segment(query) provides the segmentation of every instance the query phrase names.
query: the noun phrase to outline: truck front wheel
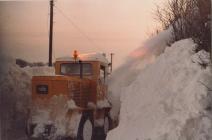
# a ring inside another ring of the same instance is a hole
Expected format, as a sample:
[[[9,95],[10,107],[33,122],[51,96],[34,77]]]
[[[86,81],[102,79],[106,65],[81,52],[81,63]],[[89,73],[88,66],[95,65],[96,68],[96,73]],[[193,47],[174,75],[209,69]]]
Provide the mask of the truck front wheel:
[[[111,122],[112,122],[110,117],[108,116],[110,115],[106,115],[104,119],[104,133],[106,136],[108,132],[111,128],[111,124],[112,126]]]
[[[93,125],[92,121],[90,117],[86,115],[83,115],[80,122],[78,130],[77,139],[78,140],[92,140],[93,134],[93,129],[94,131],[93,126]]]

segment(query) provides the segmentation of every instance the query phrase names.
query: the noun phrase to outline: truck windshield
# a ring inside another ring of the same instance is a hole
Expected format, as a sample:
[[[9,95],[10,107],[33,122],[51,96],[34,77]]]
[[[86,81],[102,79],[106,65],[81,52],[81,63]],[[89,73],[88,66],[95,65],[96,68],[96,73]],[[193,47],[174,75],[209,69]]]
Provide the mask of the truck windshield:
[[[80,64],[78,63],[64,63],[62,64],[61,65],[61,74],[66,75],[80,75]],[[92,73],[92,65],[89,63],[82,63],[83,69],[83,75],[91,75]]]

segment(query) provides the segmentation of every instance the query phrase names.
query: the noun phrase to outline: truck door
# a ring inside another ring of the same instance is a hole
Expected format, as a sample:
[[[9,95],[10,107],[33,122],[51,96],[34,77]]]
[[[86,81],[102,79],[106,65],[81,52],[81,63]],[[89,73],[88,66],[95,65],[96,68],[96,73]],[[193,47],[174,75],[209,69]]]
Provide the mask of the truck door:
[[[102,100],[105,96],[107,92],[107,81],[106,70],[105,66],[101,65],[100,68],[100,76],[98,84],[99,82],[99,95]]]

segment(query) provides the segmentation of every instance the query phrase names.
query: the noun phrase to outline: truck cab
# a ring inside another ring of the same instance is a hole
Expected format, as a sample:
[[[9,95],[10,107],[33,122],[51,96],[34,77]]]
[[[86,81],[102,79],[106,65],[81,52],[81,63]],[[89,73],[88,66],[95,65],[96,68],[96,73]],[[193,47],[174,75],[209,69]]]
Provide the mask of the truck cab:
[[[110,102],[107,99],[107,87],[108,89],[107,81],[109,73],[109,68],[110,64],[106,58],[104,54],[97,53],[80,55],[79,56],[75,50],[73,57],[65,57],[57,58],[55,64],[55,75],[32,76],[32,92],[31,105],[29,112],[27,123],[27,134],[29,138],[33,138],[58,139],[58,137],[68,138],[80,140],[91,140],[95,132],[95,128],[102,128],[105,135],[111,127],[109,113],[111,106]]]

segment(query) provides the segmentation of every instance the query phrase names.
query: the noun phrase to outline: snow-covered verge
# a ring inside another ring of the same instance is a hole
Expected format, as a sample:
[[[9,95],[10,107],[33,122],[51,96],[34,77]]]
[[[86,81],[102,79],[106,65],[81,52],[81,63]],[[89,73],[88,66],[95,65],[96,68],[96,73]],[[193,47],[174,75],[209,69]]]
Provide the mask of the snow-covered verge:
[[[28,67],[30,66],[22,68],[21,69],[21,70],[26,72],[31,76],[51,76],[55,75],[55,71],[54,67],[43,66],[37,67]]]
[[[196,45],[191,39],[186,39],[177,42],[166,48],[164,53],[163,53],[157,57],[151,57],[155,59],[144,58],[141,60],[137,58],[129,63],[125,64],[124,69],[119,70],[119,75],[124,75],[124,79],[120,79],[120,77],[113,77],[113,88],[109,89],[111,90],[112,97],[120,97],[121,106],[118,127],[108,133],[107,140],[208,140],[212,139],[212,95],[211,91],[212,79],[211,69],[208,65],[209,61],[209,54],[204,51],[201,51],[197,53],[194,52]],[[116,110],[110,114],[112,114],[117,111],[119,106],[112,110]],[[138,67],[141,69],[136,69]]]
[[[0,117],[1,125],[1,140],[11,140],[17,138],[22,138],[24,135],[25,122],[24,122],[26,115],[26,109],[29,103],[30,87],[30,75],[26,72],[20,69],[15,63],[15,59],[12,59],[8,57],[1,55],[1,60],[0,81],[0,109],[1,113]]]
[[[3,140],[26,139],[25,134],[26,119],[27,113],[27,108],[29,107],[31,91],[31,79],[32,75],[52,74],[54,70],[47,68],[49,67],[31,67],[20,68],[16,63],[15,59],[0,53],[0,61],[1,65],[0,70],[0,112],[1,110],[0,117],[0,131],[1,129],[0,138],[2,140]]]

